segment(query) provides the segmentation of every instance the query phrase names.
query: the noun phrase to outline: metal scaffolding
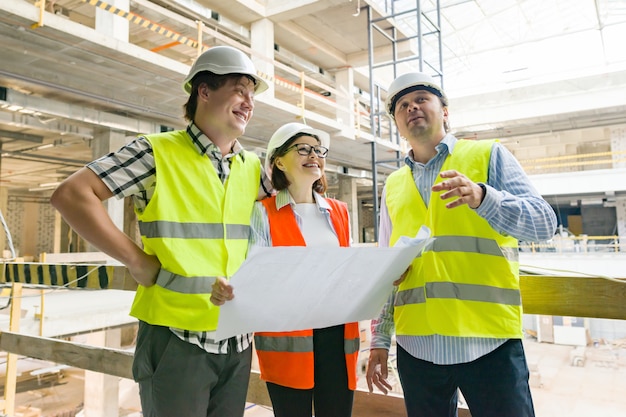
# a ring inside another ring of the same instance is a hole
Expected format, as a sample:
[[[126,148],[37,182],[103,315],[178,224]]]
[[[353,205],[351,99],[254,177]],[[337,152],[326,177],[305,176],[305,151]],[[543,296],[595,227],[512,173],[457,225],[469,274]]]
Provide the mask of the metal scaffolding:
[[[371,5],[367,5],[368,27],[368,43],[370,94],[370,117],[372,140],[371,144],[374,232],[374,239],[378,241],[379,198],[378,193],[378,167],[395,164],[394,168],[399,167],[402,159],[398,151],[395,159],[377,160],[376,143],[386,137],[397,144],[401,141],[394,123],[390,121],[383,104],[387,86],[381,86],[375,82],[375,70],[389,68],[393,73],[393,78],[399,75],[402,66],[417,61],[417,67],[409,70],[431,73],[433,77],[438,78],[443,89],[443,69],[441,27],[440,0],[425,1],[419,0],[384,0],[384,16],[374,18],[374,11]],[[375,56],[375,50],[385,50],[386,42],[391,46],[391,59],[378,61]],[[421,7],[424,2],[435,8],[427,11]],[[389,126],[385,132],[383,120],[389,121]],[[401,56],[401,46],[406,46]]]

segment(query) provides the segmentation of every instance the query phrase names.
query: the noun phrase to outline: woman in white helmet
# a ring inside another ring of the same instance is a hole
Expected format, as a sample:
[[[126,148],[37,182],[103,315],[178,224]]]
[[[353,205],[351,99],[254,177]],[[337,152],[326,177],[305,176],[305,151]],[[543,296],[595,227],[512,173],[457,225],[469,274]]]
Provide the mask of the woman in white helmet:
[[[266,170],[271,177],[277,195],[256,203],[251,222],[251,245],[266,246],[326,246],[331,247],[350,246],[350,230],[347,205],[336,200],[323,197],[326,187],[324,164],[329,145],[329,134],[300,123],[288,123],[277,130],[270,139],[267,150],[265,164]],[[316,417],[350,417],[352,408],[353,391],[356,387],[356,363],[359,350],[359,334],[357,322],[320,329],[313,329],[291,332],[264,332],[255,334],[255,346],[259,359],[261,378],[266,381],[276,417],[311,417],[313,404]],[[230,299],[231,293],[226,293],[217,303]]]
[[[140,320],[132,374],[139,385],[143,416],[155,417],[241,417],[244,413],[251,359],[251,335],[239,335],[224,341],[213,340],[219,309],[209,301],[212,283],[219,277],[232,275],[243,261],[247,252],[249,221],[255,200],[270,188],[257,156],[242,149],[236,138],[242,135],[253,113],[254,96],[268,87],[257,75],[253,63],[243,52],[229,46],[216,46],[199,56],[182,85],[189,97],[184,109],[188,125],[186,129],[141,136],[119,150],[94,161],[61,184],[52,197],[52,202],[72,228],[101,250],[125,264],[139,285],[130,314]],[[100,202],[111,197],[133,197],[144,248],[139,247],[113,224]]]

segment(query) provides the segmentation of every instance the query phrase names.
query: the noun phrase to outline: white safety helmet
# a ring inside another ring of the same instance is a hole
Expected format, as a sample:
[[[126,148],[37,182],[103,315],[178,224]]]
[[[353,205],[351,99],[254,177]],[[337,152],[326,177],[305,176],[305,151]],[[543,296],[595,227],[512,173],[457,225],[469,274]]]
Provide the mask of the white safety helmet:
[[[321,130],[313,128],[302,123],[292,122],[284,125],[277,129],[268,142],[265,161],[265,170],[270,176],[270,163],[274,155],[275,151],[285,144],[285,143],[298,134],[308,134],[317,136],[320,141],[320,145],[329,149],[330,142],[330,138],[329,134]]]
[[[248,56],[238,49],[228,46],[214,46],[201,54],[193,64],[188,75],[183,82],[183,90],[189,94],[191,93],[191,81],[197,74],[203,71],[209,71],[215,74],[221,75],[238,73],[251,76],[256,82],[255,89],[255,93],[258,94],[264,91],[268,88],[267,84],[262,78],[258,76],[254,65]]]
[[[448,98],[442,89],[429,74],[418,72],[413,72],[398,76],[391,84],[388,90],[388,94],[385,104],[386,109],[389,116],[394,120],[394,115],[395,105],[398,99],[409,92],[422,89],[426,90],[440,97],[444,106],[448,106]]]

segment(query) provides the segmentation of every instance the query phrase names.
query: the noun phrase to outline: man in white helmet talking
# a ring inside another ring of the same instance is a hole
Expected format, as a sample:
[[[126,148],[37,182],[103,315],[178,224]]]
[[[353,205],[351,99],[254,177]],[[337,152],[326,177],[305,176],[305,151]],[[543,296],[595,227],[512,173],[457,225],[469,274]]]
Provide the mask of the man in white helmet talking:
[[[372,341],[366,378],[371,392],[374,385],[386,394],[389,389],[387,363],[391,334],[395,328],[397,344],[397,364],[408,416],[452,417],[457,415],[458,389],[462,393],[473,417],[483,416],[534,417],[534,409],[528,382],[529,375],[522,343],[522,310],[519,282],[518,240],[537,241],[552,238],[556,225],[556,216],[549,204],[539,195],[512,154],[496,140],[459,140],[448,132],[448,98],[442,89],[428,74],[410,73],[397,77],[390,86],[386,103],[388,113],[411,148],[402,167],[388,177],[381,199],[379,246],[391,246],[403,235],[414,237],[423,224],[429,227],[434,241],[414,262],[377,319],[372,322]]]
[[[209,49],[197,58],[182,86],[189,97],[184,107],[185,118],[190,122],[185,130],[141,136],[122,148],[90,163],[64,181],[53,194],[51,202],[72,228],[99,249],[123,263],[139,285],[130,314],[140,320],[132,374],[139,385],[143,416],[152,417],[241,417],[244,412],[251,360],[250,335],[242,335],[220,341],[212,339],[218,320],[219,308],[209,302],[212,285],[218,277],[231,277],[246,257],[252,207],[257,199],[270,194],[271,187],[256,155],[243,150],[237,138],[242,135],[253,114],[255,95],[267,89],[267,84],[257,76],[255,68],[248,56],[233,47],[217,46]],[[118,199],[132,196],[139,223],[143,249],[115,226],[100,202],[114,196]]]

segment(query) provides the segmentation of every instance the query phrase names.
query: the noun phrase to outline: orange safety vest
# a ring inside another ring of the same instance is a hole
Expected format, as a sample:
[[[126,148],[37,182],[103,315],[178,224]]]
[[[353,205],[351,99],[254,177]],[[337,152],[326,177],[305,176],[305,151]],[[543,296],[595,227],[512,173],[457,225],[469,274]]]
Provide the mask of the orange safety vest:
[[[258,356],[261,375],[263,380],[287,387],[299,389],[311,389],[314,385],[313,329],[288,332],[259,332],[255,334],[255,345]],[[306,246],[305,242],[290,204],[276,210],[275,196],[262,200],[267,212],[273,246]],[[348,389],[356,390],[356,368],[359,349],[359,331],[358,322],[344,324],[344,347],[348,378]],[[347,208],[347,204],[331,199],[326,199],[331,207],[330,217],[341,246],[345,247],[349,246],[349,224]]]

